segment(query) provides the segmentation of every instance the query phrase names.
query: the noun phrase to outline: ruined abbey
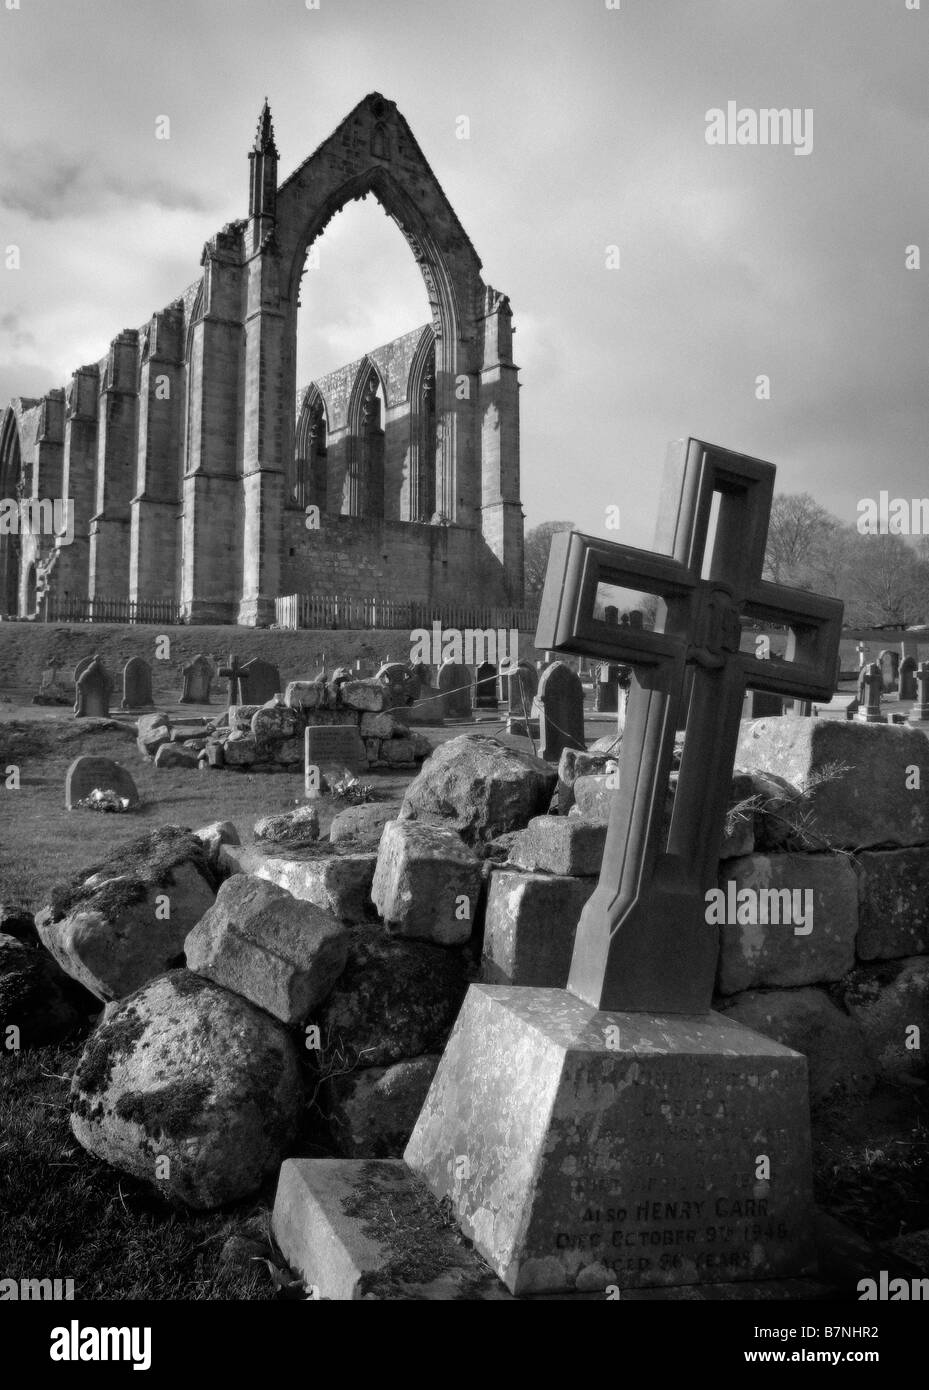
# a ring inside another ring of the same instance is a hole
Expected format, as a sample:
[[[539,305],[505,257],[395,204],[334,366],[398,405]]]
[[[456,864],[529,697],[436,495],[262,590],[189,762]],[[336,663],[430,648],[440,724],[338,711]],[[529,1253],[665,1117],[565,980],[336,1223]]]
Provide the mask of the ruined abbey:
[[[182,621],[260,625],[275,621],[275,598],[289,594],[333,594],[495,605],[522,603],[523,525],[519,480],[519,406],[509,301],[481,279],[481,262],[400,112],[376,92],[366,97],[304,163],[280,183],[274,132],[266,101],[250,156],[248,216],[224,227],[203,247],[201,278],[140,328],[119,332],[101,361],[75,370],[68,385],[37,399],[15,398],[0,417],[0,497],[11,503],[0,525],[0,613],[32,618],[49,602],[127,600],[175,604]],[[432,322],[307,385],[296,380],[297,313],[301,294],[312,313],[311,276],[304,279],[308,253],[331,218],[350,200],[372,194],[401,229],[424,276]],[[44,499],[67,499],[71,506],[68,535],[28,523]]]

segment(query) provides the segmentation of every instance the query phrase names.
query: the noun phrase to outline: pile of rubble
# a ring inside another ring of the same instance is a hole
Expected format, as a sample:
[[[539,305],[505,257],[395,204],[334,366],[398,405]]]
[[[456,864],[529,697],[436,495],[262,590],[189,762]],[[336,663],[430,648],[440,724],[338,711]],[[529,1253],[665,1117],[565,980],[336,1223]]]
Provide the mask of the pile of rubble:
[[[388,686],[377,679],[352,679],[349,671],[336,671],[331,678],[288,683],[283,698],[279,694],[261,705],[234,704],[217,719],[173,721],[164,711],[146,715],[138,721],[137,741],[140,752],[160,767],[233,767],[256,772],[291,770],[304,764],[304,734],[307,727],[345,727],[356,732],[354,762],[367,768],[411,766],[429,756],[430,744],[422,734],[409,728],[408,706],[396,703]]]

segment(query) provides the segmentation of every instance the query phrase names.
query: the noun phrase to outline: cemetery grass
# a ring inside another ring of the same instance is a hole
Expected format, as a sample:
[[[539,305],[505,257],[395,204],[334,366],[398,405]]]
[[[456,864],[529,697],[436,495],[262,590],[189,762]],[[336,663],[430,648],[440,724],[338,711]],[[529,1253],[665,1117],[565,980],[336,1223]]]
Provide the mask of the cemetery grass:
[[[287,811],[303,801],[303,778],[300,772],[266,774],[224,770],[203,772],[192,769],[157,769],[137,751],[133,723],[126,722],[123,732],[91,729],[68,713],[53,719],[0,721],[0,774],[13,764],[20,769],[20,790],[0,788],[3,797],[0,834],[0,902],[36,911],[48,902],[51,888],[86,867],[92,866],[123,844],[169,823],[195,829],[214,820],[232,820],[245,843],[250,839],[253,822],[261,816]],[[135,781],[143,803],[137,811],[120,814],[64,809],[64,791],[67,768],[76,757],[87,754],[109,757],[125,766]],[[378,801],[400,797],[413,773],[373,773],[365,777]],[[319,802],[321,833],[326,837],[331,818],[347,804],[325,796]]]
[[[222,1212],[200,1213],[169,1206],[156,1191],[90,1156],[71,1138],[68,1089],[86,1040],[87,1031],[58,1045],[0,1055],[0,1272],[5,1278],[73,1278],[76,1298],[123,1298],[163,1300],[300,1298],[269,1236],[276,1174],[256,1200]],[[166,823],[198,827],[215,820],[233,820],[246,843],[257,817],[287,810],[303,800],[303,774],[155,769],[137,750],[132,722],[120,730],[90,726],[66,713],[51,717],[18,719],[0,721],[0,773],[13,764],[20,768],[20,789],[4,791],[0,854],[0,902],[36,911],[47,903],[53,885],[100,861],[123,844]],[[131,772],[144,803],[138,811],[119,815],[64,809],[65,775],[73,758],[90,753],[115,759]],[[374,799],[399,798],[413,774],[409,771],[368,775]],[[324,796],[319,801],[322,835],[346,803]],[[237,1259],[221,1260],[220,1252],[231,1237],[239,1247]]]
[[[276,1297],[281,1267],[269,1237],[271,1189],[256,1201],[226,1211],[203,1213],[172,1209],[154,1190],[85,1153],[70,1134],[68,1089],[83,1046],[83,1039],[9,1055],[0,1060],[0,1272],[4,1278],[74,1279],[74,1299],[229,1300],[264,1300]]]

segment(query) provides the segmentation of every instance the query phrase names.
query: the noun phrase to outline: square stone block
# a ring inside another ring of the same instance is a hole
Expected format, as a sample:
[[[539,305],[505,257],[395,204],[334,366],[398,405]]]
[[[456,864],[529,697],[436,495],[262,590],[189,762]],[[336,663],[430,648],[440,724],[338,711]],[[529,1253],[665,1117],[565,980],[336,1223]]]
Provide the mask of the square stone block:
[[[463,1231],[511,1291],[517,1294],[718,1283],[804,1276],[813,1268],[811,1173],[806,1059],[721,1015],[671,1016],[599,1012],[565,991],[473,985],[470,989],[405,1153],[406,1161],[453,1210]]]
[[[524,869],[571,876],[595,876],[600,872],[607,829],[605,822],[577,817],[544,815],[535,818],[516,837],[510,855],[511,862]]]
[[[488,983],[564,988],[567,984],[577,926],[583,908],[597,886],[597,879],[496,869],[491,875],[486,911],[481,978]]]
[[[282,1165],[272,1218],[272,1232],[288,1264],[302,1276],[309,1292],[317,1299],[340,1301],[365,1299],[408,1300],[509,1300],[509,1295],[482,1260],[460,1242],[428,1188],[399,1160],[350,1160],[288,1159]]]

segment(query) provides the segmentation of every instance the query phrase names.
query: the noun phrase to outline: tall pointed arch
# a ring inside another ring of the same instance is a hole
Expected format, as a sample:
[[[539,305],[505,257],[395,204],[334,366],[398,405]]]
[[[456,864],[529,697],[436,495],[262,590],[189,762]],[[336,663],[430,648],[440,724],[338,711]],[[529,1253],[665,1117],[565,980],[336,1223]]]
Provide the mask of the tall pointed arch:
[[[348,406],[349,450],[343,496],[342,512],[346,515],[369,518],[384,516],[384,447],[387,392],[385,383],[373,359],[366,355],[359,364]]]
[[[416,522],[430,522],[436,511],[436,488],[438,449],[436,409],[436,338],[433,330],[427,326],[423,332],[411,365],[408,386],[408,396],[410,408],[410,435],[407,489],[407,519]]]
[[[302,509],[312,504],[318,506],[322,515],[329,511],[327,471],[329,420],[326,404],[318,387],[314,381],[303,394],[296,429],[292,497]]]
[[[14,406],[10,405],[3,412],[0,422],[0,497],[10,500],[19,500],[23,492],[22,471],[22,454],[18,421]],[[20,562],[21,556],[19,528],[7,534],[0,533],[0,613],[19,615]]]

